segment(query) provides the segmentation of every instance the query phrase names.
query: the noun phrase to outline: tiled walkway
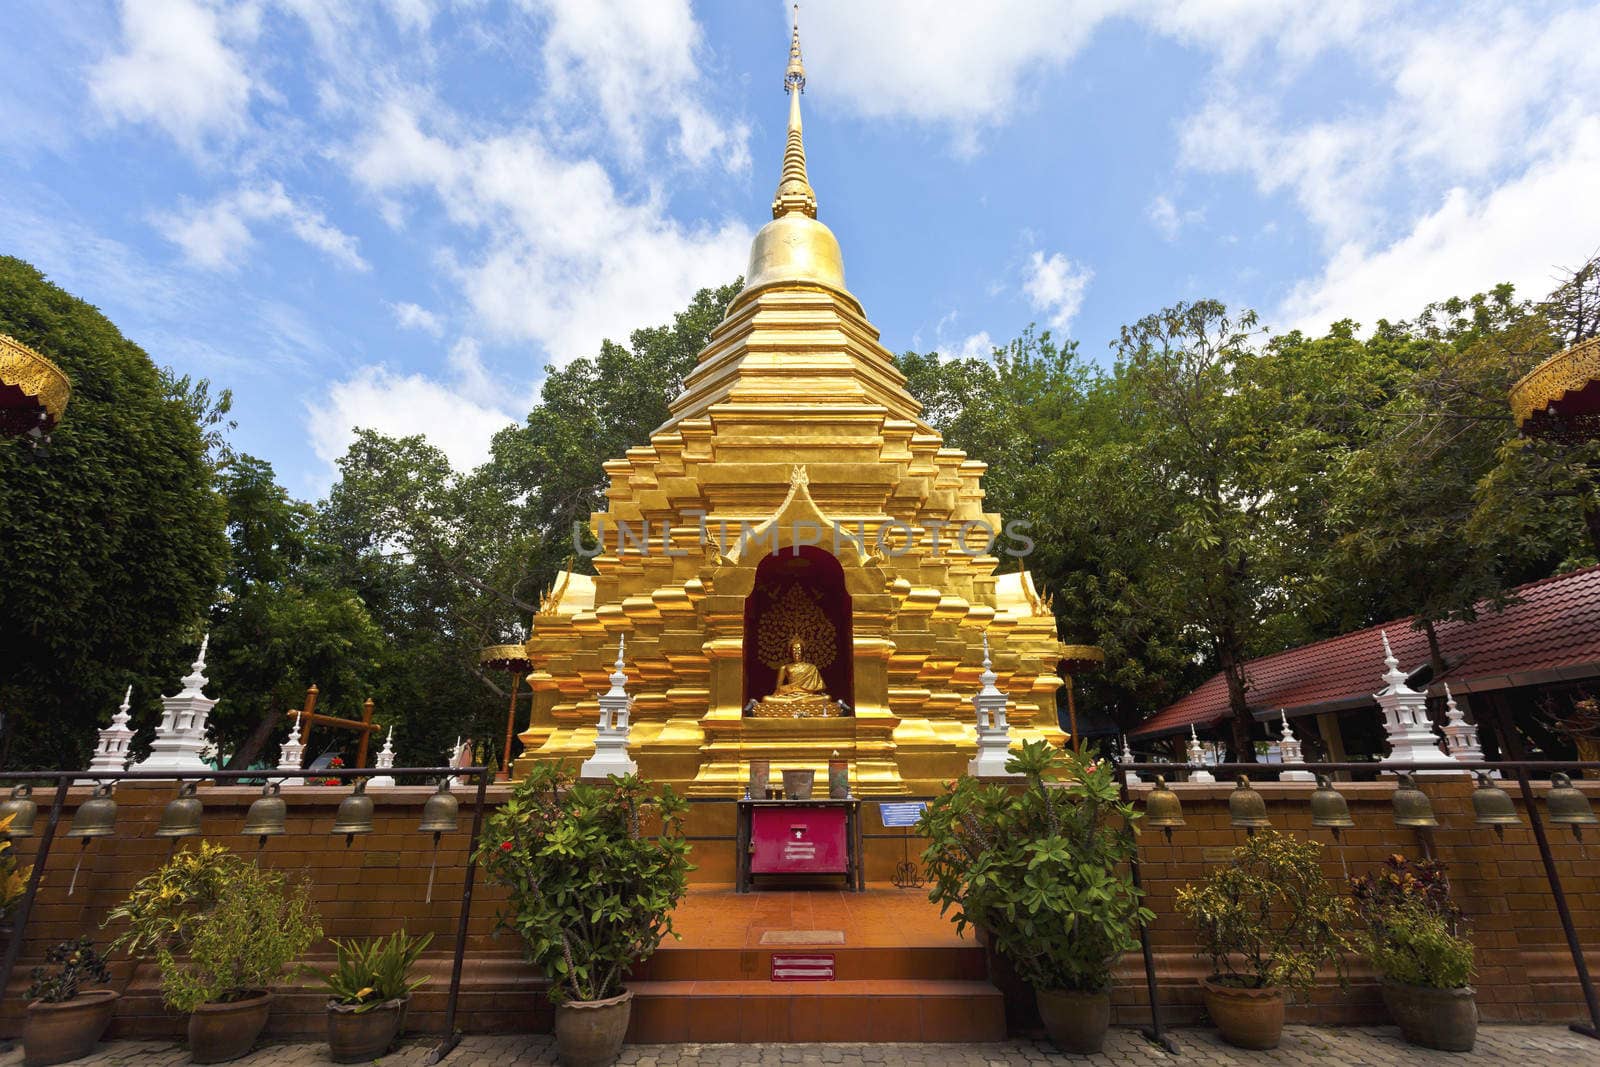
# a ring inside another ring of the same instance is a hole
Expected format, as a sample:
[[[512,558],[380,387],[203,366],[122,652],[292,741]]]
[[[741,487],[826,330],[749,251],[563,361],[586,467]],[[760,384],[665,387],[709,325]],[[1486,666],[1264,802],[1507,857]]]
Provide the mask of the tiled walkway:
[[[1178,1063],[1240,1067],[1291,1065],[1295,1067],[1407,1067],[1416,1063],[1461,1067],[1526,1067],[1600,1065],[1600,1043],[1555,1027],[1486,1026],[1480,1029],[1477,1047],[1471,1055],[1434,1052],[1408,1047],[1393,1028],[1330,1029],[1288,1027],[1279,1050],[1247,1053],[1219,1043],[1212,1030],[1175,1030],[1182,1054],[1175,1058],[1144,1042],[1134,1030],[1114,1029],[1103,1053],[1093,1057],[1064,1057],[1047,1044],[1028,1042],[952,1045],[926,1044],[645,1045],[625,1047],[620,1063],[632,1067],[681,1067],[685,1065],[754,1065],[824,1064],[857,1067],[903,1065],[922,1067],[1005,1067],[1056,1062],[1111,1067],[1151,1067]],[[444,1062],[449,1067],[505,1067],[556,1062],[548,1036],[468,1036]],[[165,1042],[127,1042],[110,1043],[99,1054],[77,1062],[92,1067],[158,1067],[189,1063],[183,1048]],[[265,1047],[235,1063],[249,1067],[294,1067],[330,1063],[323,1045],[281,1045]],[[432,1046],[415,1042],[378,1062],[396,1067],[420,1065]],[[0,1056],[0,1067],[17,1067],[22,1061],[20,1049]]]

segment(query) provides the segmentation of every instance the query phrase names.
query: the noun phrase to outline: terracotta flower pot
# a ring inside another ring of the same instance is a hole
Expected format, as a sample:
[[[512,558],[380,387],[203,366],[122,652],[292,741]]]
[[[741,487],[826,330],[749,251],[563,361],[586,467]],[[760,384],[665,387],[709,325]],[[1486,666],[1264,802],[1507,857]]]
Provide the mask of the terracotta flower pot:
[[[331,1058],[338,1063],[368,1062],[387,1052],[398,1035],[403,1024],[406,998],[400,998],[383,1003],[363,1012],[356,1011],[355,1006],[330,1001],[328,1005],[328,1038]]]
[[[1279,987],[1249,988],[1219,984],[1213,976],[1201,981],[1207,1011],[1225,1041],[1240,1048],[1260,1050],[1272,1049],[1278,1047],[1284,1021],[1285,1003],[1282,991]]]
[[[250,1051],[265,1025],[268,1017],[272,996],[271,992],[261,991],[256,995],[237,1001],[201,1005],[190,1016],[188,1030],[191,1060],[196,1063],[217,1063],[235,1059]]]
[[[57,1003],[34,1001],[29,1004],[23,1030],[24,1064],[28,1067],[38,1067],[72,1061],[87,1055],[99,1041],[110,1023],[119,994],[110,988],[82,992],[75,998]]]
[[[1109,991],[1097,993],[1039,989],[1036,993],[1037,1007],[1051,1041],[1064,1052],[1084,1054],[1098,1053],[1101,1049],[1110,1023],[1111,1004]]]
[[[1454,1052],[1470,1052],[1474,1046],[1478,1020],[1474,990],[1471,986],[1452,989],[1440,989],[1398,983],[1384,980],[1381,985],[1381,994],[1391,1017],[1409,1043],[1429,1048]]]
[[[603,1000],[583,1002],[569,1001],[558,1005],[555,1011],[554,1030],[559,1063],[567,1067],[605,1067],[615,1061],[620,1053],[631,1015],[632,990],[625,990],[621,995]]]

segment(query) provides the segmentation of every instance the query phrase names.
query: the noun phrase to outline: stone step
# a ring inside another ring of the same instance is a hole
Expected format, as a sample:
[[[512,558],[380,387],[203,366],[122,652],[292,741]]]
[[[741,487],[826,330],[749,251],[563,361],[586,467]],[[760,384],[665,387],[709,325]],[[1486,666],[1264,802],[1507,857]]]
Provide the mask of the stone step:
[[[763,946],[751,948],[725,947],[700,948],[665,945],[633,972],[632,980],[661,981],[766,981],[771,975],[771,959],[774,954],[831,954],[835,959],[835,978],[841,981],[908,980],[943,981],[981,981],[987,977],[983,950],[975,945],[958,947],[929,946],[867,947],[823,943]]]
[[[772,982],[767,980],[629,981],[634,997],[627,1041],[645,1044],[743,1042],[986,1042],[1006,1039],[1005,1009],[1000,991],[986,981],[885,979],[795,982]]]

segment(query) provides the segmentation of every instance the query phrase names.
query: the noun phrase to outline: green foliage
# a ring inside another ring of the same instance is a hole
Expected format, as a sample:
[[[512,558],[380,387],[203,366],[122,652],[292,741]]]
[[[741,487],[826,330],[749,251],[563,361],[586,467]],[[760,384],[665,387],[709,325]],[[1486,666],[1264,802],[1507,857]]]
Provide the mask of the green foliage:
[[[74,941],[64,941],[46,950],[45,965],[32,968],[28,999],[51,1003],[60,1003],[77,998],[83,984],[108,985],[112,977],[104,958],[95,948],[90,935],[83,935]]]
[[[1462,913],[1451,897],[1445,863],[1435,860],[1412,862],[1397,854],[1367,875],[1351,879],[1352,897],[1365,929],[1363,946],[1375,969],[1386,979],[1406,984],[1440,988],[1460,988],[1469,984],[1473,971],[1473,943],[1464,934]]]
[[[1126,864],[1134,855],[1134,807],[1122,801],[1110,762],[1085,761],[1078,753],[1060,751],[1044,742],[1026,742],[1006,767],[1025,776],[1021,788],[983,784],[965,776],[953,784],[924,811],[917,830],[930,841],[922,857],[933,883],[929,899],[939,903],[943,914],[954,907],[958,930],[973,925],[983,929],[1024,978],[1037,988],[1099,992],[1109,987],[1111,968],[1121,955],[1137,946],[1137,925],[1154,917],[1141,905]]]
[[[224,884],[213,906],[187,924],[187,955],[177,955],[169,943],[158,946],[154,953],[160,968],[165,1003],[178,1012],[192,1012],[202,1004],[230,1002],[245,999],[271,987],[284,976],[285,969],[323,935],[320,923],[311,906],[308,886],[302,882],[290,885],[283,874],[248,864]]]
[[[1221,983],[1249,988],[1282,987],[1292,993],[1309,994],[1319,966],[1332,965],[1344,981],[1342,953],[1352,946],[1346,934],[1353,916],[1347,899],[1336,893],[1320,868],[1321,845],[1268,829],[1256,831],[1247,842],[1235,848],[1229,861],[1214,868],[1202,883],[1181,887],[1176,898],[1177,910],[1191,921],[1199,937],[1202,957],[1209,957]]]
[[[249,877],[256,865],[223,846],[202,841],[194,848],[177,852],[168,862],[136,883],[125,900],[109,912],[103,926],[124,922],[128,927],[112,941],[108,951],[126,950],[136,958],[149,958],[165,947],[179,953],[187,948],[197,921],[214,909],[230,884]]]
[[[478,855],[490,879],[509,890],[509,906],[500,923],[522,936],[529,959],[551,979],[550,996],[554,1002],[601,1000],[620,994],[628,969],[651,956],[667,934],[675,937],[670,916],[687,889],[688,843],[681,830],[687,804],[668,787],[652,790],[636,777],[612,778],[604,785],[575,783],[566,767],[543,763],[517,785],[508,801],[489,817]],[[642,831],[646,820],[659,821],[658,833],[648,836]]]
[[[1443,989],[1463,988],[1470,983],[1473,973],[1474,948],[1470,940],[1452,933],[1449,923],[1439,914],[1414,902],[1386,910],[1380,927],[1372,929],[1365,940],[1367,954],[1375,970],[1386,979],[1404,984]]]
[[[410,974],[417,961],[432,941],[432,933],[412,939],[402,929],[389,936],[349,941],[333,940],[337,955],[335,968],[323,977],[330,996],[335,1003],[354,1007],[356,1013],[363,1013],[409,995],[428,981],[427,977],[411,978]]]
[[[0,438],[0,646],[6,658],[0,676],[0,711],[6,716],[3,756],[8,767],[82,767],[88,758],[96,730],[131,683],[135,684],[136,720],[153,721],[158,691],[169,691],[191,660],[227,558],[222,503],[212,489],[208,429],[225,413],[229,397],[211,398],[204,384],[170,377],[94,308],[51,284],[18,258],[0,257],[0,330],[50,356],[72,380],[72,399],[46,458],[37,458],[18,440]]]

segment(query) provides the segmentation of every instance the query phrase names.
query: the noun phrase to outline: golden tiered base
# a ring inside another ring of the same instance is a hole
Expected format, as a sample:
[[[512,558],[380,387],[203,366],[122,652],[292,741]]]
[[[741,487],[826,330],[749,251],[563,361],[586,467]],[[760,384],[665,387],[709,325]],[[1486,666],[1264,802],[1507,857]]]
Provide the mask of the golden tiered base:
[[[839,718],[842,714],[837,704],[825,698],[791,701],[773,700],[769,698],[760,702],[750,711],[753,718],[773,719]]]

